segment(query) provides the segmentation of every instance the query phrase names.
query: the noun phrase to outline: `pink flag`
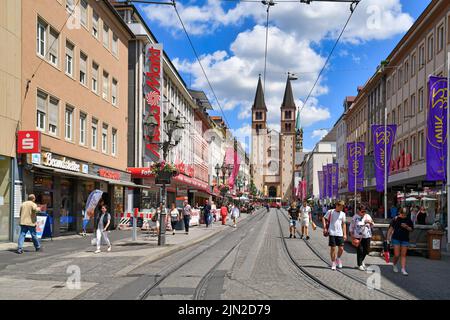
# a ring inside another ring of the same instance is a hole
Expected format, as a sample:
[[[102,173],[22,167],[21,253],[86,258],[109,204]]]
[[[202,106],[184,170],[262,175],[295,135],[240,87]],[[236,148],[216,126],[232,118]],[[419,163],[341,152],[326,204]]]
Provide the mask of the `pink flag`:
[[[225,162],[227,165],[232,164],[233,166],[233,170],[228,181],[228,184],[230,188],[234,188],[235,180],[239,172],[240,164],[240,159],[238,155],[237,151],[235,151],[233,147],[229,147],[231,148],[228,148],[225,157]]]

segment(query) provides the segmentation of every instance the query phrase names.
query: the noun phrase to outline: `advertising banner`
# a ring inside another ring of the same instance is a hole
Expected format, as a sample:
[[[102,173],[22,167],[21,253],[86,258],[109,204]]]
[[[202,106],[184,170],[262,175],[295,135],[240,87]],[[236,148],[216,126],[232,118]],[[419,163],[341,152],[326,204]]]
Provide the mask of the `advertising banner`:
[[[324,197],[323,190],[324,180],[323,182],[324,178],[323,171],[318,171],[319,187],[319,198],[321,201]]]
[[[332,194],[333,198],[337,198],[338,196],[338,192],[339,184],[338,186],[339,178],[339,167],[338,163],[334,163],[332,166]]]
[[[387,166],[387,176],[389,176],[391,156],[392,152],[393,145],[395,138],[397,126],[395,124],[391,125],[387,125],[385,129],[385,125],[372,125],[372,132],[374,147],[375,165],[376,187],[377,192],[384,192],[384,186],[385,166]]]
[[[323,173],[324,177],[323,179],[324,183],[324,187],[323,191],[324,199],[327,199],[328,197],[328,169],[326,165],[324,165],[322,169],[323,169]]]
[[[365,142],[352,142],[347,144],[348,166],[348,188],[349,192],[355,192],[355,183],[356,185],[356,191],[363,191],[364,173],[364,156]]]
[[[333,164],[327,164],[328,177],[328,181],[327,185],[328,189],[327,193],[329,198],[332,198],[333,196],[333,184],[332,186],[333,180],[333,172],[332,167],[333,169]]]

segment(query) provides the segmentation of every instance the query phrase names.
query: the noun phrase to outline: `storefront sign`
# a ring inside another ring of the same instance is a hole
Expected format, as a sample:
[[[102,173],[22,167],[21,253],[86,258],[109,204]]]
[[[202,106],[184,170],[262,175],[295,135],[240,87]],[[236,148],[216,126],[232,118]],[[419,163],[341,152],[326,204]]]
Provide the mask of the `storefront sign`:
[[[423,188],[428,187],[435,187],[436,185],[436,181],[422,181],[422,186]]]
[[[145,144],[144,155],[146,161],[158,161],[160,157],[158,144],[161,140],[161,112],[162,98],[161,100],[163,84],[163,65],[162,52],[163,54],[162,44],[148,44],[145,49],[145,60],[144,64],[145,72],[145,82],[143,85],[143,90],[145,95],[144,110],[145,117],[144,122],[148,119],[149,115],[153,115],[157,124],[152,132],[144,132],[144,146]]]
[[[182,162],[179,162],[175,164],[176,170],[177,168],[178,173],[186,175],[192,177],[194,176],[194,166],[192,165],[187,165]]]
[[[104,178],[115,180],[120,181],[118,180],[127,181],[131,181],[131,174],[127,172],[123,172],[118,170],[113,169],[104,167],[97,165],[91,165],[90,168],[90,174],[97,175]]]
[[[355,142],[357,143],[351,142],[353,143],[347,143],[348,165],[349,170],[348,171],[348,182],[349,192],[355,192],[355,184],[356,186],[356,191],[363,191],[364,169],[364,158],[365,142]]]
[[[45,225],[47,220],[47,216],[37,216],[36,219],[36,235],[38,239],[41,239],[44,231]],[[31,234],[29,231],[26,235],[26,238],[31,239]]]
[[[41,132],[39,131],[18,131],[17,149],[17,153],[21,154],[22,153],[40,153],[41,151]]]
[[[120,180],[120,173],[117,173],[109,170],[103,169],[99,169],[98,172],[99,176],[115,180]]]
[[[58,168],[70,171],[79,172],[80,172],[80,164],[74,161],[70,160],[69,160],[64,157],[62,159],[58,159],[54,158],[53,157],[52,153],[48,152],[43,154],[43,165],[51,167]]]
[[[41,163],[41,154],[39,153],[33,153],[31,156],[31,163],[34,164],[40,165]]]
[[[418,186],[418,184],[406,184],[405,187],[406,190],[417,190]]]
[[[131,174],[133,178],[143,178],[154,177],[155,175],[155,174],[151,172],[152,171],[148,168],[127,168],[127,171]]]
[[[433,181],[442,180],[446,180],[447,142],[447,99],[448,95],[447,90],[447,78],[431,76],[430,75],[428,84],[429,90],[429,109],[427,122],[426,149],[427,160],[426,162],[427,180]]]
[[[395,124],[386,126],[382,125],[372,125],[372,133],[374,146],[375,162],[376,184],[376,190],[381,193],[384,189],[385,178],[385,170],[387,170],[387,175],[389,175],[390,166],[386,165],[390,163],[393,144],[395,137],[397,127]]]

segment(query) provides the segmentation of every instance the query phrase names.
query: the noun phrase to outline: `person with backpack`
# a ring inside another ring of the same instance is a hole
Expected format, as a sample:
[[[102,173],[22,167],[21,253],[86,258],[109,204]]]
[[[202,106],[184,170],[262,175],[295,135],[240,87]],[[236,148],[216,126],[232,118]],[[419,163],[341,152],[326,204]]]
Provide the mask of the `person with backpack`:
[[[175,203],[172,203],[171,211],[170,212],[171,224],[173,232],[173,235],[175,235],[175,229],[177,224],[180,219],[179,218],[179,214],[178,210],[175,205]]]
[[[341,257],[343,253],[344,249],[344,243],[347,238],[346,221],[346,217],[345,213],[343,209],[345,205],[344,201],[338,201],[335,209],[328,210],[322,220],[324,228],[323,230],[324,236],[329,237],[330,256],[332,264],[331,269],[336,271],[336,267],[342,269],[342,262]],[[336,253],[336,247],[338,247],[337,256]]]
[[[191,215],[192,209],[187,200],[184,201],[183,213],[183,217],[185,229],[185,234],[187,235],[189,232],[189,226]]]
[[[289,221],[290,221],[289,228],[290,234],[289,238],[296,238],[296,226],[297,222],[299,219],[299,209],[297,206],[296,202],[292,202],[290,208],[288,209]]]
[[[366,208],[364,206],[360,206],[357,211],[357,214],[353,216],[350,226],[350,233],[352,237],[352,243],[357,249],[357,263],[358,269],[362,271],[366,271],[366,267],[364,263],[364,259],[369,253],[372,234],[372,228],[374,223],[370,215],[366,212]]]
[[[97,249],[94,254],[96,254],[101,252],[101,243],[102,237],[108,246],[107,251],[110,252],[111,250],[111,244],[107,234],[108,233],[108,229],[110,225],[111,219],[111,215],[107,211],[107,206],[103,204],[101,207],[101,214],[98,219],[97,223],[96,234],[96,239]]]
[[[413,222],[411,220],[407,215],[407,208],[401,208],[398,215],[392,221],[388,230],[387,237],[388,243],[390,242],[394,247],[393,272],[397,273],[399,271],[397,265],[399,258],[401,262],[401,273],[405,276],[409,275],[406,270],[406,257],[409,245],[409,234],[414,228]]]

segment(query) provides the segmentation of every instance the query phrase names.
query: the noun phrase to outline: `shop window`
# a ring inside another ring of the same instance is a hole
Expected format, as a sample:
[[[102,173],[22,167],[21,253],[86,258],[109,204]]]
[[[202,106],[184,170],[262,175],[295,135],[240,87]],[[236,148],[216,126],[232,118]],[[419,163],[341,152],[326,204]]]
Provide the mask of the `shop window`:
[[[10,219],[11,215],[10,210],[11,210],[10,201],[11,177],[11,159],[8,157],[0,156],[0,241],[8,241],[10,237]]]

